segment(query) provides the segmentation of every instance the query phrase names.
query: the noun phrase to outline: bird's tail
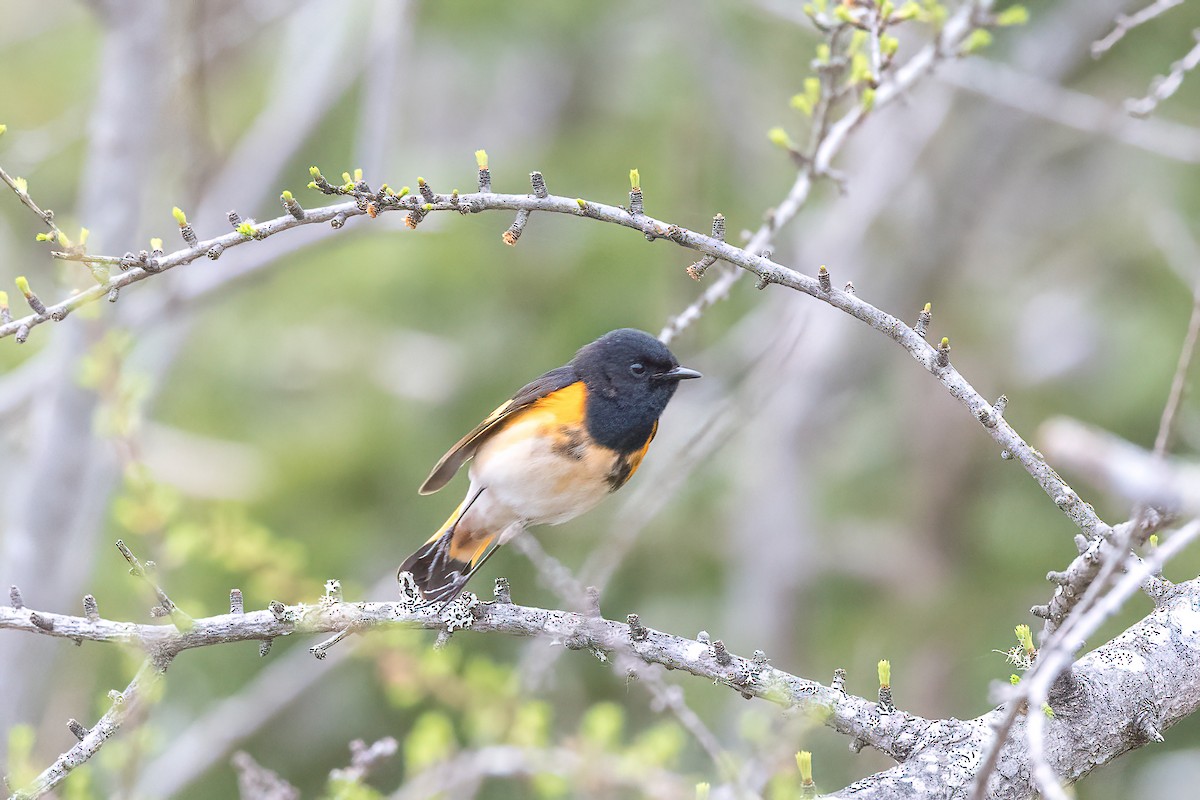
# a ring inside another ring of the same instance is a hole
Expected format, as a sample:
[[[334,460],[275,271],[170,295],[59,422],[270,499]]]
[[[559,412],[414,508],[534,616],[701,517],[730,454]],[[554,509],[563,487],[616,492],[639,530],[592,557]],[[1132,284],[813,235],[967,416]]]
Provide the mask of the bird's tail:
[[[443,601],[448,602],[460,593],[495,537],[494,535],[478,535],[459,523],[468,505],[465,500],[429,540],[403,562],[397,573],[410,572],[426,601],[433,602]]]

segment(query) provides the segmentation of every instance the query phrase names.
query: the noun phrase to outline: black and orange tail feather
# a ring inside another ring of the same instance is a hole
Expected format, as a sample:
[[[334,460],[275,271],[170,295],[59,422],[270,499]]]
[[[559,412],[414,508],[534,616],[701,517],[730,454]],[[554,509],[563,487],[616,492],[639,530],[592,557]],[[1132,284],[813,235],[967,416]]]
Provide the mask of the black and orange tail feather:
[[[436,538],[428,542],[406,559],[399,569],[400,573],[407,572],[411,573],[424,598],[429,602],[448,601],[458,594],[465,585],[470,570],[470,562],[454,558],[451,554],[454,531],[448,530]]]
[[[464,502],[426,543],[404,561],[397,573],[409,572],[427,602],[450,602],[460,593],[481,562],[494,536],[472,536],[469,531],[461,529],[458,523],[469,504]]]

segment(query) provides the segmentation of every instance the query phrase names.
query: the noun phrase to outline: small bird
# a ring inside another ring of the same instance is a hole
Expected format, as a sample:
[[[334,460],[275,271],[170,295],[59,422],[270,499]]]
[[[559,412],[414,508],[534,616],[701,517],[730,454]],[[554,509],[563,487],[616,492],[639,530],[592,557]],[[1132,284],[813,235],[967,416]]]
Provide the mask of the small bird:
[[[444,487],[467,460],[474,459],[469,471],[470,485],[463,502],[421,548],[403,562],[398,573],[410,572],[427,602],[451,601],[494,551],[530,525],[563,523],[580,515],[626,483],[640,465],[657,430],[658,420],[681,380],[702,377],[697,371],[682,366],[664,344],[646,332],[627,328],[612,331],[580,349],[567,365],[553,369],[526,385],[454,445],[435,466],[419,492],[428,495]]]

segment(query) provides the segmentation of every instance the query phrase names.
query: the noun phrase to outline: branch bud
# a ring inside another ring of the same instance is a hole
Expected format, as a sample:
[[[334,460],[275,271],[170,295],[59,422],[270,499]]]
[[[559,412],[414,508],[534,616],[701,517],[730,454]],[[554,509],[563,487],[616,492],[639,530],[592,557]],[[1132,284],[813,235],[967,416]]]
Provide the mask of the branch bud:
[[[44,316],[48,313],[46,307],[38,297],[33,293],[25,276],[18,276],[15,281],[18,288],[22,293],[32,310],[39,315]]]
[[[926,303],[919,315],[917,323],[913,330],[922,338],[926,338],[928,327],[932,319],[931,303]]]
[[[818,279],[821,290],[828,293],[832,290],[831,277],[825,265],[821,265],[818,272]]]
[[[950,347],[948,337],[943,337],[937,348],[936,365],[940,368],[946,368],[949,364],[949,357]]]
[[[530,177],[531,185],[534,196],[541,199],[548,197],[548,192],[544,178],[540,172],[535,171],[530,173]]]
[[[797,766],[801,776],[802,786],[809,787],[813,785],[812,768],[812,753],[809,751],[801,751],[795,754]]]

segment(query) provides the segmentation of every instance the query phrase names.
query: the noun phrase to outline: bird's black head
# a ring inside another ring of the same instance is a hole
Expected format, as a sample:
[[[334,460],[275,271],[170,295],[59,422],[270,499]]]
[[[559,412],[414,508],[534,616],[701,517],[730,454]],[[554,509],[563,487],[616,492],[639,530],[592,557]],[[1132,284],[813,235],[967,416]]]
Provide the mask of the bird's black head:
[[[674,393],[680,380],[701,377],[698,372],[681,366],[666,346],[656,338],[640,330],[626,328],[612,331],[580,349],[571,363],[576,372],[588,387],[587,425],[589,433],[600,444],[625,453],[645,446],[657,420]]]

